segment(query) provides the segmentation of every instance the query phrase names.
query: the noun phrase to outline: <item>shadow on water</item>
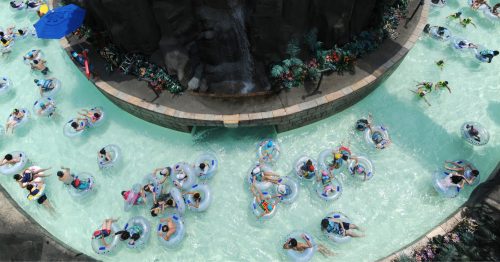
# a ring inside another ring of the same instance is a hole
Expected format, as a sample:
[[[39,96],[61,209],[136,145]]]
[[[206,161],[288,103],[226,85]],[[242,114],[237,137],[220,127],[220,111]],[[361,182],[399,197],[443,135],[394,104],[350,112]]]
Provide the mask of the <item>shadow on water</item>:
[[[234,128],[212,127],[196,127],[192,134],[193,138],[193,142],[196,144],[202,143],[204,144],[219,143],[223,141],[227,141],[228,137],[238,141],[255,141],[270,137],[275,138],[277,134],[273,126],[266,126],[264,127],[256,127]]]
[[[500,124],[500,102],[495,101],[491,101],[493,102],[490,102],[487,108],[487,111],[489,118],[497,124]]]

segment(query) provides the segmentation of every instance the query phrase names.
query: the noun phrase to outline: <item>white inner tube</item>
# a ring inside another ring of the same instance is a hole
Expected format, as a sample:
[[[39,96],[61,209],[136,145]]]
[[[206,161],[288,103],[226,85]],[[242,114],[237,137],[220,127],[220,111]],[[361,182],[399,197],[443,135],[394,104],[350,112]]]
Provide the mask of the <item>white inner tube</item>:
[[[471,145],[480,146],[486,145],[489,141],[490,137],[489,132],[480,124],[476,122],[467,122],[462,125],[461,130],[462,138]],[[473,126],[478,132],[478,133],[477,137],[470,135],[467,126]]]
[[[343,190],[343,186],[341,182],[338,179],[334,178],[335,179],[331,179],[325,184],[324,185],[321,181],[316,183],[316,187],[315,190],[317,194],[320,198],[321,199],[325,201],[332,201],[338,199],[341,195]]]
[[[280,155],[280,147],[278,143],[272,139],[267,139],[265,140],[264,140],[258,144],[258,148],[257,157],[263,161],[270,164],[274,163],[279,159]]]
[[[0,173],[4,174],[5,175],[13,175],[19,173],[24,168],[28,161],[28,157],[25,152],[19,151],[15,151],[10,153],[12,155],[13,159],[19,159],[19,162],[18,162],[14,164],[6,164],[2,166],[0,166]]]
[[[100,107],[95,107],[89,110],[89,114],[99,113],[100,115],[99,119],[98,119],[94,122],[91,121],[93,120],[89,117],[87,117],[88,121],[90,127],[96,127],[101,126],[105,119],[105,114],[104,110]]]
[[[156,195],[157,198],[161,193],[162,188],[162,184],[159,184],[156,178],[151,174],[147,174],[143,177],[141,185],[143,187],[147,185],[151,187],[152,185],[152,192],[150,192],[144,191],[148,205],[153,205],[153,191]]]
[[[81,182],[86,183],[87,187],[80,189],[81,188],[76,188],[71,184],[66,186],[68,191],[72,197],[79,198],[83,198],[89,195],[93,190],[95,180],[92,174],[86,172],[82,172],[75,175],[72,175],[74,180],[75,179],[79,179]]]
[[[39,60],[43,59],[43,54],[41,50],[38,50],[34,49],[29,51],[23,57],[23,59],[24,63],[28,65],[34,60]],[[29,55],[35,52],[36,51],[38,51],[37,55],[35,56],[31,59],[27,59],[25,58],[31,56]]]
[[[47,79],[44,81],[51,81],[50,84],[51,89],[46,91],[43,90],[42,93],[42,97],[54,97],[60,90],[62,85],[60,80],[53,78],[55,79]]]
[[[22,108],[18,110],[24,113],[24,116],[19,120],[14,120],[14,117],[11,113],[7,119],[8,123],[10,121],[14,121],[18,122],[14,125],[14,128],[18,128],[24,126],[29,120],[30,113],[26,108]]]
[[[351,237],[346,235],[346,236],[333,232],[327,232],[327,230],[323,230],[324,234],[331,240],[338,243],[343,243],[347,242],[351,240]],[[339,220],[343,222],[351,224],[351,222],[349,218],[343,214],[339,212],[333,212],[329,214],[328,214],[326,218],[334,218]],[[330,221],[330,223],[334,223],[332,222]]]
[[[303,181],[313,181],[316,176],[317,169],[319,168],[318,164],[313,158],[306,156],[300,156],[295,163],[294,168],[294,173],[297,177],[298,178]],[[303,168],[308,160],[311,160],[312,164],[315,168],[314,171],[304,170]],[[321,153],[320,155],[320,160],[321,158]]]
[[[44,97],[34,102],[33,109],[34,113],[43,116],[52,116],[56,109],[55,101],[52,98],[48,97]]]
[[[20,10],[24,9],[25,5],[25,2],[23,1],[11,1],[10,4],[11,8],[15,9],[16,10]]]
[[[100,238],[92,238],[91,241],[92,248],[95,253],[100,254],[106,254],[112,252],[116,247],[120,240],[120,236],[119,235],[115,235],[116,232],[120,231],[119,227],[114,223],[113,224],[112,222],[109,236],[105,237],[104,240],[107,244],[105,246]],[[100,228],[99,226],[98,230],[102,230],[101,226]]]
[[[441,196],[449,198],[453,198],[457,196],[460,192],[460,188],[456,185],[451,183],[449,176],[450,176],[450,173],[440,170],[439,170],[434,173],[433,180],[433,185],[435,189]]]
[[[210,205],[212,200],[212,198],[209,186],[205,184],[194,184],[188,192],[189,193],[199,193],[201,199],[199,204],[198,207],[195,207],[195,202],[194,198],[192,194],[187,194],[185,195],[186,199],[186,204],[190,210],[201,212],[206,211]]]
[[[210,153],[204,153],[198,157],[195,162],[195,165],[194,170],[199,179],[208,179],[212,177],[216,173],[218,166],[218,160],[216,156],[214,154]],[[201,170],[199,166],[202,163],[206,164],[204,170]]]
[[[479,184],[480,182],[480,175],[479,175],[474,178],[472,174],[473,169],[474,170],[478,170],[475,166],[475,165],[470,162],[466,160],[458,160],[453,162],[460,165],[464,167],[465,169],[464,176],[469,180],[474,179],[474,180],[470,186],[475,186]],[[470,168],[468,167],[466,166],[470,166]]]
[[[294,202],[298,198],[299,192],[299,186],[297,182],[293,178],[286,176],[282,178],[281,177],[279,184],[274,186],[274,190],[276,194],[280,194],[281,196],[281,202],[285,203],[286,204],[290,204]]]
[[[308,238],[311,243],[312,247],[308,248],[301,252],[293,250],[294,249],[284,249],[285,252],[287,256],[291,261],[300,262],[305,262],[309,261],[313,258],[314,254],[317,249],[317,245],[313,237],[308,233],[301,231],[295,231],[287,235],[283,241],[283,243],[286,243],[289,239],[293,238],[297,240],[297,242],[302,242],[306,241],[302,238],[302,235],[305,235],[307,239]]]
[[[0,77],[0,96],[7,94],[12,88],[12,82],[8,77],[4,76],[2,77]]]
[[[264,173],[265,172],[271,172],[272,170],[268,166],[259,164],[260,163],[257,163],[251,167],[248,171],[247,181],[251,186],[254,179],[256,180],[255,185],[260,191],[266,190],[272,186],[272,183],[268,181],[263,181]]]
[[[107,153],[109,153],[111,159],[110,160],[106,160],[106,156],[102,157],[98,156],[97,160],[99,168],[102,169],[113,167],[119,160],[121,156],[121,151],[119,146],[112,144],[108,145],[103,148]]]
[[[260,205],[257,201],[256,197],[254,197],[252,202],[250,206],[254,215],[259,219],[264,220],[268,220],[272,218],[275,214],[277,209],[277,206],[276,201],[270,199],[266,199],[266,202],[268,202],[272,204],[273,208],[269,213],[265,214],[263,213],[265,213],[264,209],[262,209]],[[261,193],[265,196],[263,197],[268,197],[270,193],[266,192]]]
[[[475,48],[472,48],[467,45],[471,44],[471,42],[465,39],[464,39],[457,37],[453,37],[450,43],[453,48],[462,51],[473,51],[471,50]],[[459,44],[462,43],[463,45]]]
[[[170,175],[171,180],[174,185],[182,190],[187,190],[197,182],[195,174],[193,170],[189,164],[184,162],[180,162],[173,166],[172,171],[173,175]]]
[[[151,229],[150,227],[150,223],[147,219],[142,216],[137,216],[129,219],[124,228],[124,230],[128,231],[129,232],[131,236],[135,233],[139,233],[140,234],[140,238],[132,243],[131,245],[130,241],[127,242],[127,247],[130,248],[139,248],[144,246],[149,241]]]
[[[438,26],[431,26],[429,30],[429,35],[435,39],[437,39],[443,41],[448,41],[452,36],[452,34],[450,30],[446,28],[443,29],[443,34],[441,35],[438,34],[439,28]]]
[[[386,128],[382,126],[373,126],[375,127],[372,127],[373,134],[368,127],[364,133],[366,143],[373,146],[373,147],[381,149],[385,149],[388,145],[389,141],[389,136],[388,132]],[[373,135],[376,133],[381,136],[382,139],[377,145],[373,139]],[[381,146],[376,146],[379,145]]]
[[[165,240],[164,237],[166,233],[162,231],[162,227],[168,223],[165,222],[160,222],[157,227],[158,237],[159,242],[165,247],[169,248],[173,248],[180,244],[184,238],[185,234],[185,229],[184,224],[180,216],[178,216],[174,214],[168,216],[164,219],[171,218],[176,227],[176,230],[174,234],[170,236],[169,240]]]
[[[358,160],[358,164],[356,166],[356,161],[352,159],[349,160],[348,170],[351,175],[357,177],[362,180],[364,181],[368,181],[369,180],[373,177],[374,173],[374,167],[372,163],[367,157],[361,156],[356,156],[357,160]]]

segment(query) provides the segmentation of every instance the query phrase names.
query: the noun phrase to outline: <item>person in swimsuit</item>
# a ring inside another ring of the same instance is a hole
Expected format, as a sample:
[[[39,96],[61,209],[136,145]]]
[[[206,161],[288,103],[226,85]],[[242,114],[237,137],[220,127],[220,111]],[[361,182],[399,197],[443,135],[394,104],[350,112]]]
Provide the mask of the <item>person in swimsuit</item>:
[[[364,237],[364,234],[357,233],[352,231],[355,229],[362,231],[357,225],[350,223],[345,222],[339,219],[331,217],[326,217],[328,218],[324,218],[321,222],[321,230],[324,231],[342,236],[359,237]]]
[[[275,146],[274,142],[271,140],[269,140],[265,145],[263,144],[264,142],[259,145],[260,146],[265,148],[261,151],[262,153],[261,158],[260,156],[259,161],[265,161],[263,160],[273,161],[273,155],[275,155],[277,151],[278,154],[279,152],[279,148]]]
[[[452,14],[446,17],[448,18],[452,19],[450,20],[460,19],[460,18],[462,14],[462,12],[457,12]]]
[[[13,165],[21,161],[22,160],[18,157],[13,157],[13,155],[11,154],[7,154],[3,157],[5,158],[0,162],[0,166],[9,165]]]
[[[467,132],[475,141],[480,142],[481,142],[481,138],[478,130],[476,129],[475,129],[473,125],[469,125],[467,124],[466,126]]]
[[[176,230],[176,226],[174,222],[172,220],[170,217],[166,219],[162,218],[161,217],[160,222],[164,223],[161,229],[161,232],[158,232],[158,236],[162,237],[165,241],[169,241],[171,236],[175,234]]]
[[[300,253],[301,253],[310,248],[313,248],[313,246],[309,238],[309,237],[304,234],[300,235],[305,242],[306,243],[298,242],[298,240],[294,238],[289,238],[284,244],[282,248],[286,250],[291,249]],[[321,253],[323,255],[328,257],[334,255],[334,253],[332,252],[322,244],[316,244],[317,248],[317,251]]]
[[[42,205],[48,209],[50,213],[54,214],[55,211],[48,199],[45,193],[44,193],[36,200],[38,204]],[[32,196],[36,196],[39,192],[39,190],[34,184],[30,183],[29,182],[26,186],[26,188],[29,192],[29,193],[28,197]]]
[[[473,183],[475,179],[479,176],[480,172],[469,164],[461,164],[456,162],[450,161],[445,161],[445,163],[444,168],[450,171],[456,172],[460,175],[464,177],[464,178],[469,177],[466,181],[469,185]],[[449,164],[451,165],[446,165]],[[469,172],[471,173],[466,173]]]
[[[31,61],[35,60],[39,55],[41,51],[42,50],[32,50],[29,52],[24,56],[23,57],[24,60]]]
[[[49,68],[45,65],[46,61],[42,59],[38,60],[36,59],[32,61],[31,68],[34,70],[40,71],[43,75],[47,75],[48,71],[49,73]]]
[[[98,153],[98,158],[100,161],[101,165],[105,165],[109,163],[112,159],[112,157],[111,153],[106,151],[105,148],[102,148]]]
[[[275,184],[279,184],[280,179],[281,179],[279,175],[274,173],[270,171],[264,171],[261,167],[262,164],[259,164],[259,165],[253,168],[251,172],[252,181],[265,182],[270,182]]]
[[[203,163],[199,163],[198,168],[201,172],[199,172],[198,176],[203,176],[207,175],[208,171],[210,167],[209,164]]]
[[[499,55],[499,51],[495,50],[489,50],[487,49],[477,52],[477,50],[476,48],[477,55],[483,59],[486,60],[487,63],[491,63],[494,57]]]
[[[143,186],[140,192],[141,197],[144,199],[146,199],[146,194],[152,194],[153,198],[153,203],[156,203],[156,189],[154,185],[150,183]]]
[[[21,174],[15,174],[13,177],[19,184],[21,188],[25,188],[30,182],[43,183],[43,177],[47,177],[51,175],[50,174],[46,175],[41,173],[50,169],[52,169],[50,167],[45,169],[40,169],[36,171],[34,171],[30,168],[25,169]]]
[[[71,127],[73,128],[75,132],[79,132],[82,131],[88,127],[88,119],[86,118],[77,118],[76,120],[71,123]]]
[[[34,79],[34,82],[39,89],[40,90],[40,94],[42,97],[44,93],[52,91],[56,86],[55,85],[55,78],[51,78],[47,79]]]
[[[100,239],[103,246],[104,245],[106,247],[110,246],[109,245],[105,240],[106,237],[110,236],[112,228],[111,230],[111,228],[113,223],[118,221],[118,219],[108,218],[110,219],[105,219],[101,227],[101,229],[94,231],[92,238],[93,239]]]
[[[153,177],[156,177],[156,173],[160,172],[158,174],[164,177],[159,181],[159,184],[163,184],[170,176],[172,172],[172,171],[171,167],[170,167],[166,166],[168,167],[158,168],[154,169],[152,173]]]
[[[5,131],[7,134],[10,127],[12,134],[14,131],[15,126],[22,121],[26,114],[18,109],[14,109],[12,113],[9,116],[7,123],[6,124]]]
[[[151,215],[154,217],[158,216],[159,214],[163,214],[166,208],[176,208],[177,206],[171,195],[169,193],[165,194],[163,193],[158,196],[157,201],[158,202],[155,202],[150,210]]]
[[[129,230],[133,232],[132,234],[127,230],[121,230],[115,233],[115,235],[119,235],[121,241],[129,240],[128,244],[130,245],[134,245],[136,243],[134,242],[138,240],[141,238],[142,230],[139,226],[134,225],[134,226],[129,229]]]
[[[300,168],[300,175],[305,178],[310,178],[314,176],[315,176],[315,168],[311,159],[308,159]]]
[[[36,113],[39,115],[42,115],[45,111],[50,110],[55,110],[56,106],[55,107],[55,102],[51,100],[46,103],[41,102],[39,103],[39,107],[40,107]],[[55,112],[53,111],[47,115],[49,116],[47,117],[51,117],[53,116]]]
[[[186,204],[195,208],[199,208],[199,206],[202,200],[200,192],[192,191],[191,192],[187,192],[183,193],[183,197],[185,195],[192,195],[193,201],[193,202]]]
[[[69,168],[66,168],[61,166],[61,168],[62,170],[57,172],[57,174],[58,180],[62,182],[66,185],[71,185],[74,179],[74,177],[71,173]]]
[[[458,47],[460,47],[462,49],[467,48],[476,49],[479,47],[473,43],[469,42],[465,40],[462,40],[457,43]]]
[[[358,158],[353,158],[355,162],[353,168],[352,167],[352,172],[355,174],[359,174],[364,176],[363,181],[366,181],[367,179],[368,174],[363,166],[359,165],[359,161]]]
[[[412,90],[409,90],[412,92],[418,95],[418,97],[423,99],[426,103],[428,106],[432,106],[431,105],[425,97],[425,96],[432,91],[427,88],[428,87],[419,86],[416,91]]]
[[[471,17],[467,17],[469,18],[465,18],[460,21],[460,23],[465,29],[466,27],[466,26],[470,24],[474,26],[476,29],[476,25],[473,22]]]
[[[253,195],[256,199],[256,201],[261,208],[264,212],[261,213],[258,218],[260,218],[265,215],[270,214],[274,209],[281,199],[279,195],[273,196],[267,196],[269,197],[264,196],[260,190],[255,186],[255,180],[254,180],[250,188],[251,191]],[[275,198],[277,200],[275,201],[270,201]]]
[[[458,173],[453,171],[454,172],[445,172],[445,173],[447,176],[443,179],[446,186],[447,187],[451,187],[453,186],[459,188],[457,189],[462,189],[466,183],[470,185],[471,184],[470,180],[469,180],[462,175]]]
[[[145,203],[145,199],[142,198],[139,193],[139,195],[136,195],[136,199],[135,197],[133,205],[144,205]],[[127,201],[128,199],[130,194],[134,194],[133,190],[128,190],[130,191],[122,191],[121,194],[124,200]]]
[[[101,119],[102,113],[99,109],[95,108],[91,110],[82,109],[82,111],[77,113],[80,115],[88,119],[93,123],[94,123]]]
[[[482,5],[484,5],[488,7],[489,8],[491,7],[487,4],[486,0],[472,0],[471,8],[475,10],[479,9]]]
[[[438,88],[446,88],[449,92],[450,94],[451,92],[451,90],[448,84],[449,84],[448,81],[438,81],[434,86],[434,87],[437,91]]]
[[[437,62],[436,60],[436,65],[441,69],[439,70],[443,70],[445,64],[444,60],[438,60]]]

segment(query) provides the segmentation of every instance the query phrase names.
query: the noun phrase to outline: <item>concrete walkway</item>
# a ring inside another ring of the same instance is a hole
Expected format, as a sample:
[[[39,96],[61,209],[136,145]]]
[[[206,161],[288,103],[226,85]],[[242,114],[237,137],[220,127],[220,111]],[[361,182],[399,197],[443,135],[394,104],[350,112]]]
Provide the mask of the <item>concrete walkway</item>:
[[[80,252],[78,252],[58,240],[36,222],[20,207],[14,201],[0,184],[0,261],[96,261]]]

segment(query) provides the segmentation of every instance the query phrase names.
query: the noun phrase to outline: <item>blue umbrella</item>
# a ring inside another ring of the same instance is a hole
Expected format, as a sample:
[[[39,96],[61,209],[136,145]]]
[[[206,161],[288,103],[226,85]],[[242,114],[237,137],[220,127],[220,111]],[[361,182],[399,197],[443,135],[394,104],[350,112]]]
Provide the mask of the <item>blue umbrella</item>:
[[[40,20],[36,23],[34,25],[38,38],[49,39],[59,39],[73,32],[82,25],[85,15],[85,10],[73,4],[68,5],[64,6],[51,10],[46,14],[40,18]]]

